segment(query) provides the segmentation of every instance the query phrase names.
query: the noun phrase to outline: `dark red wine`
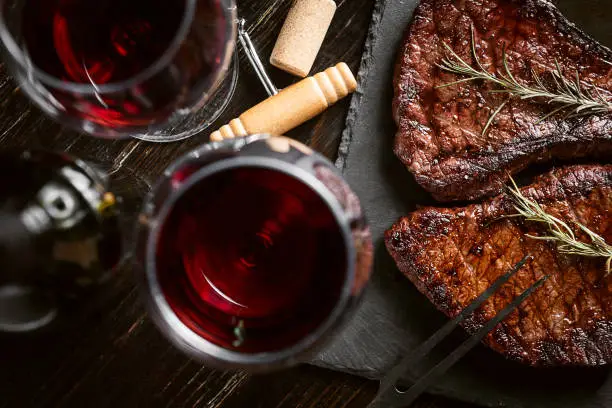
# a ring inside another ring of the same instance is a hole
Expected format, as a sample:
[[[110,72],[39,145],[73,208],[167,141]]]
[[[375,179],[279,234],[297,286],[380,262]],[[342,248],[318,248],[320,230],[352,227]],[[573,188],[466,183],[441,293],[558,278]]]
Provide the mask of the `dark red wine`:
[[[217,0],[25,0],[22,16],[22,42],[34,66],[53,77],[69,83],[92,84],[96,90],[105,85],[130,80],[137,80],[122,91],[102,92],[78,96],[74,101],[74,94],[51,88],[55,98],[67,109],[76,108],[74,114],[108,127],[139,126],[161,121],[179,109],[192,107],[208,89],[221,65],[221,57],[226,39],[224,15]]]
[[[346,257],[343,237],[333,214],[323,200],[310,188],[294,178],[279,172],[258,168],[239,168],[222,172],[205,179],[181,197],[165,221],[158,244],[157,263],[158,277],[168,302],[182,321],[201,336],[223,347],[235,347],[246,352],[258,352],[276,350],[294,344],[317,328],[329,315],[339,299],[346,272]]]
[[[27,0],[23,16],[24,37],[26,47],[34,64],[47,73],[70,82],[104,84],[122,81],[133,77],[149,67],[166,52],[176,35],[185,14],[186,1],[150,0],[98,0],[94,1],[78,0]]]

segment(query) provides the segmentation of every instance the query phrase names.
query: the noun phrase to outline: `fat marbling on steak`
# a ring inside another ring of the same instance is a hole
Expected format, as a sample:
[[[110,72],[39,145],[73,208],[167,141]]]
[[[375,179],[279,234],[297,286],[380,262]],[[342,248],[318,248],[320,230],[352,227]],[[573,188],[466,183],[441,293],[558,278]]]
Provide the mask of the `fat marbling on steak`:
[[[541,235],[547,232],[541,224],[503,216],[516,214],[512,199],[504,194],[483,203],[455,209],[423,208],[398,221],[385,235],[386,246],[401,271],[445,314],[454,317],[524,256],[531,255],[532,259],[517,274],[477,311],[464,327],[470,332],[475,331],[524,290],[543,276],[550,275],[546,283],[488,335],[484,343],[509,358],[533,365],[600,365],[612,363],[612,275],[605,276],[605,259],[580,257],[560,254],[553,243],[528,238],[526,234]],[[612,165],[568,166],[539,177],[531,186],[521,189],[525,196],[541,204],[546,212],[563,220],[571,226],[579,239],[588,242],[588,238],[576,228],[577,221],[602,236],[608,243],[612,241]]]
[[[395,153],[414,175],[418,183],[441,201],[476,198],[499,193],[509,174],[514,174],[534,162],[583,156],[611,157],[612,153],[612,118],[609,113],[568,119],[562,113],[543,121],[539,120],[554,107],[514,98],[500,111],[489,131],[483,135],[483,130],[492,112],[507,99],[508,95],[489,93],[496,86],[484,81],[467,82],[443,88],[435,87],[461,79],[458,75],[442,71],[438,66],[448,54],[444,47],[445,42],[464,60],[476,66],[471,50],[471,33],[473,29],[477,54],[484,67],[493,74],[503,68],[502,49],[506,47],[509,69],[520,83],[534,85],[532,70],[544,76],[554,71],[556,60],[567,78],[574,78],[577,69],[585,87],[597,86],[602,97],[612,99],[612,52],[583,33],[571,23],[548,0],[423,0],[416,10],[399,55],[394,81],[394,116],[399,129],[395,141]]]

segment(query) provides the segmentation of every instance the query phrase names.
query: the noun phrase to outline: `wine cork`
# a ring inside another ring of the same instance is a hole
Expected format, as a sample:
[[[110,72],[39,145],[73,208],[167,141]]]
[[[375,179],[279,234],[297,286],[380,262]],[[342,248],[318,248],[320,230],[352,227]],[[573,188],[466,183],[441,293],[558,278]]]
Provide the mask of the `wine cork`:
[[[278,38],[270,59],[271,64],[296,76],[305,77],[309,74],[328,30],[336,10],[336,3],[332,0],[296,0],[289,13]]]
[[[356,90],[357,82],[349,67],[344,63],[340,63],[335,66],[286,88],[245,112],[240,116],[210,135],[210,140],[215,141],[263,133],[275,135],[281,135],[322,113],[330,106]]]

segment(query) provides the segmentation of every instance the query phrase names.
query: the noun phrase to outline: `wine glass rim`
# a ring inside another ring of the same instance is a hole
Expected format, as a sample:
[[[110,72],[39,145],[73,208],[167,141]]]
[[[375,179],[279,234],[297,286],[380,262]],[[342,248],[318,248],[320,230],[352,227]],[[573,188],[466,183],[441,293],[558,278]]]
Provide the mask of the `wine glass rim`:
[[[145,278],[150,291],[147,296],[147,301],[156,311],[152,317],[157,324],[169,328],[163,332],[182,349],[199,358],[222,367],[228,364],[235,367],[250,368],[260,365],[278,367],[289,365],[297,358],[317,351],[323,344],[322,340],[328,331],[340,324],[345,307],[348,302],[355,278],[355,249],[352,243],[352,236],[343,214],[342,208],[333,194],[316,177],[305,170],[297,167],[288,168],[280,160],[273,158],[249,157],[233,157],[203,168],[193,174],[187,182],[171,194],[157,214],[155,225],[147,234],[148,243],[145,250]],[[157,278],[155,254],[161,229],[177,201],[203,179],[221,172],[245,167],[267,169],[280,172],[303,183],[316,193],[325,204],[333,216],[344,241],[346,252],[345,278],[338,297],[329,314],[312,331],[295,343],[277,350],[252,353],[243,353],[220,346],[202,337],[184,323],[169,304]],[[156,189],[152,189],[149,197],[153,197]]]
[[[45,72],[32,63],[6,27],[4,6],[8,0],[0,0],[0,38],[6,50],[17,64],[26,71],[29,77],[33,77],[41,82],[56,88],[71,92],[82,94],[101,94],[119,92],[133,87],[143,82],[157,74],[172,61],[190,30],[194,21],[197,0],[184,0],[186,6],[180,26],[167,49],[149,66],[135,75],[125,80],[103,84],[86,84],[62,80]],[[221,8],[226,18],[226,42],[233,42],[235,38],[236,11],[235,0],[219,0],[222,6]],[[228,51],[224,46],[223,53]],[[26,0],[17,0],[21,2]]]

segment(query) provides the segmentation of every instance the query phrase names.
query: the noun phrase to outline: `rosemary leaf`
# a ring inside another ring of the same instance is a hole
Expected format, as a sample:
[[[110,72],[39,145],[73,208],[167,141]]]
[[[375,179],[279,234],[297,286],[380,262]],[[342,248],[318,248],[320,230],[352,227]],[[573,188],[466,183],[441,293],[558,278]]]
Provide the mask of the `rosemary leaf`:
[[[234,335],[237,339],[233,341],[232,345],[237,348],[241,346],[244,343],[245,339],[245,329],[244,322],[241,318],[241,320],[239,320],[238,324],[234,329]]]
[[[476,78],[467,78],[463,79],[455,81],[441,85],[437,86],[438,89],[447,87],[455,85],[460,83],[472,81],[476,80]]]
[[[482,132],[482,136],[485,136],[491,124],[493,123],[494,119],[497,115],[509,101],[506,100],[491,114]]]
[[[602,258],[606,258],[606,277],[612,272],[612,245],[608,244],[603,238],[582,224],[576,223],[577,227],[589,237],[590,242],[584,242],[579,240],[575,235],[573,231],[567,223],[547,213],[540,204],[524,196],[521,192],[512,178],[510,180],[512,185],[508,189],[514,201],[515,208],[519,215],[528,221],[544,224],[548,230],[548,235],[541,236],[525,235],[532,239],[553,242],[557,244],[557,248],[560,253],[585,257]]]

